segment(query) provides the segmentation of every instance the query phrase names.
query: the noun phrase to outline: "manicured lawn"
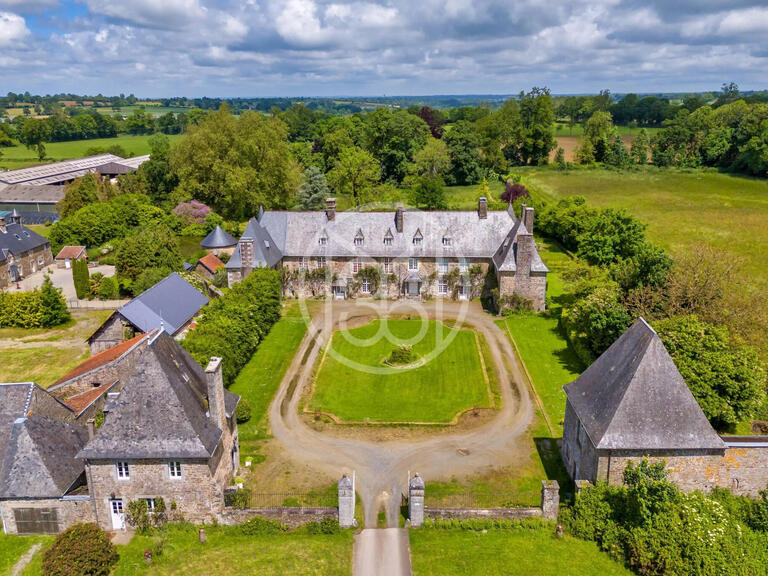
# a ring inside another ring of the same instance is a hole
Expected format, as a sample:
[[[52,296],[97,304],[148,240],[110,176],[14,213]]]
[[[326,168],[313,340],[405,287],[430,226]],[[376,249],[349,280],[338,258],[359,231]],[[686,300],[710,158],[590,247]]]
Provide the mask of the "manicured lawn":
[[[269,405],[306,331],[306,323],[300,318],[284,316],[274,325],[249,362],[242,370],[229,389],[247,401],[252,411],[251,419],[247,422],[239,425],[239,434],[241,453],[244,457],[254,455],[257,439],[266,435],[267,416]]]
[[[452,329],[431,320],[426,326],[426,332],[418,339],[419,332],[423,325],[421,321],[401,319],[375,320],[364,326],[347,331],[338,331],[333,334],[332,350],[327,353],[317,376],[314,390],[308,409],[329,412],[345,421],[360,422],[450,422],[458,413],[473,407],[492,407],[492,402],[483,371],[474,331],[464,329],[455,331],[455,338],[444,348],[436,348],[438,339],[447,339]],[[415,356],[427,362],[411,369],[388,368],[381,362],[398,344],[412,344]],[[377,337],[378,330],[387,331],[394,343],[383,337]],[[491,359],[485,357],[486,365]]]
[[[570,257],[555,244],[544,241],[541,256],[550,269],[547,291],[548,312],[536,314],[532,313],[515,314],[497,322],[511,337],[527,369],[551,430],[555,437],[561,437],[566,397],[561,387],[578,377],[583,368],[582,364],[564,337],[558,324],[560,311],[559,298],[562,294],[563,286],[560,274],[571,262]]]
[[[130,135],[121,135],[114,138],[108,138],[46,143],[47,158],[44,163],[48,162],[65,160],[83,157],[88,149],[94,147],[107,147],[115,145],[121,145],[127,153],[136,156],[150,153],[149,142],[151,135],[134,136]],[[12,147],[2,148],[2,158],[0,158],[0,167],[8,169],[15,169],[40,164],[36,151],[27,149],[23,144]],[[169,135],[168,139],[172,142],[179,138],[179,135]]]
[[[544,524],[540,527],[524,524],[518,528],[508,529],[490,529],[486,532],[455,529],[415,529],[409,531],[413,572],[414,576],[472,576],[481,574],[485,576],[625,576],[632,574],[599,550],[593,542],[581,541],[565,535],[562,539],[556,538],[554,525]]]
[[[47,545],[54,537],[42,536],[25,536],[7,535],[0,532],[0,574],[9,574],[13,567],[19,560],[34,544],[39,543]]]
[[[44,387],[49,386],[70,370],[90,356],[89,348],[85,340],[110,314],[110,309],[96,311],[74,311],[72,322],[53,329],[36,329],[4,328],[0,329],[0,346],[2,350],[0,366],[0,382],[33,381]]]

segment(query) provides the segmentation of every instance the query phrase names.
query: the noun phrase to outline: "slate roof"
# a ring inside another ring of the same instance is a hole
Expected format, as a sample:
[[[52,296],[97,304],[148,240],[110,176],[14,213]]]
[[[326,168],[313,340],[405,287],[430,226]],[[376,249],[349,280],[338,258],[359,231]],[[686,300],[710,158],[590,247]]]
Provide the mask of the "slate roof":
[[[209,299],[201,293],[178,274],[174,272],[115,311],[143,332],[164,327],[167,332],[173,335],[198,313],[200,309],[208,303]]]
[[[61,497],[78,481],[84,470],[83,462],[74,458],[87,442],[88,434],[85,428],[76,424],[55,420],[42,415],[33,415],[15,420],[11,428],[0,471],[0,498],[52,498]]]
[[[282,259],[283,253],[268,230],[261,226],[258,220],[251,218],[240,240],[253,240],[253,261],[250,263],[251,267],[272,267]],[[243,266],[239,243],[226,265],[226,269],[239,269]]]
[[[26,183],[36,185],[52,184],[69,181],[86,174],[93,168],[113,161],[119,162],[124,159],[112,154],[103,154],[66,161],[39,165],[0,173],[0,182],[11,184],[17,184]]]
[[[711,426],[680,374],[658,335],[641,317],[576,380],[564,387],[567,397],[593,444],[599,449],[661,450],[693,449],[706,450],[714,449],[723,450],[726,446]]]
[[[6,233],[0,232],[0,250],[4,249],[15,255],[18,255],[23,253],[40,247],[49,243],[47,239],[26,227],[23,224],[11,223],[6,222]]]
[[[55,257],[55,260],[64,259],[73,259],[77,258],[82,255],[86,250],[85,246],[64,246],[60,251]]]
[[[95,438],[88,443],[78,455],[79,458],[98,459],[139,458],[194,458],[207,459],[212,455],[223,433],[206,414],[205,396],[207,391],[206,376],[199,364],[167,333],[161,332],[147,347],[131,373],[124,381],[120,395],[116,399]],[[225,390],[225,407],[235,407],[239,398]]]
[[[201,242],[201,246],[204,248],[224,248],[234,246],[238,241],[220,227],[221,226],[216,226],[216,228],[209,233]]]
[[[87,432],[79,425],[63,422],[68,419],[73,419],[72,411],[34,383],[0,383],[0,497],[61,497],[78,478],[83,470],[82,462],[74,461],[74,455],[85,443]]]

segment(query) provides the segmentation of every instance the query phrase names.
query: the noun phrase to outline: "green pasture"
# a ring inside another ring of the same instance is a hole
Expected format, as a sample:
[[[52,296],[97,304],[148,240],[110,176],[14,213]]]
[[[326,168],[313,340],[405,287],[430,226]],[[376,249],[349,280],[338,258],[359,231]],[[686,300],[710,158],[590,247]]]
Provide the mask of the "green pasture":
[[[413,576],[472,576],[480,574],[484,576],[565,576],[630,576],[630,572],[600,551],[595,543],[579,540],[569,536],[556,537],[554,523],[523,523],[511,529],[465,530],[457,528],[446,529],[430,528],[413,529],[409,531]]]
[[[342,420],[353,422],[415,422],[448,423],[459,413],[473,407],[493,407],[493,401],[483,371],[475,333],[466,329],[456,330],[452,336],[450,328],[438,322],[402,319],[376,320],[355,329],[334,332],[330,350],[321,362],[308,408],[333,414]],[[387,368],[382,362],[399,344],[412,344],[413,351],[423,364],[410,368]],[[485,357],[486,366],[491,370],[490,358]],[[377,338],[380,330],[389,337]]]
[[[47,163],[84,157],[88,149],[94,147],[107,147],[117,145],[122,146],[129,155],[137,156],[150,153],[149,140],[152,135],[121,135],[113,138],[107,138],[45,143],[47,157],[43,163]],[[0,167],[11,170],[41,164],[35,150],[31,150],[19,143],[17,146],[0,148]],[[171,142],[179,138],[179,135],[172,135],[168,136]]]

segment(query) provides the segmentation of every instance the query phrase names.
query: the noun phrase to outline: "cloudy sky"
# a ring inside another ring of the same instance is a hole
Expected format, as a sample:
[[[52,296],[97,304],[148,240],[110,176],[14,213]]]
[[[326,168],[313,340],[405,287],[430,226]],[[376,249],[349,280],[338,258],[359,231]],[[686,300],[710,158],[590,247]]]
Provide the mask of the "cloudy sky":
[[[116,94],[122,92],[143,96],[298,96],[514,93],[532,86],[548,86],[555,93],[593,92],[606,87],[614,92],[695,91],[716,89],[724,82],[736,81],[743,89],[768,88],[768,0],[381,0],[346,2],[339,0],[0,0],[0,91],[63,92]]]

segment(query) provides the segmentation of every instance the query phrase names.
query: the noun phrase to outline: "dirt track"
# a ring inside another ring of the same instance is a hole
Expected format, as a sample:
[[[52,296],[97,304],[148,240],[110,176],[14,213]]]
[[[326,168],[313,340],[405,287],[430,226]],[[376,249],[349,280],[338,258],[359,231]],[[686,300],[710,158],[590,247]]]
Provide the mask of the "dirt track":
[[[400,493],[405,493],[408,473],[418,472],[428,480],[471,475],[484,468],[514,465],[530,451],[517,440],[525,431],[532,417],[532,406],[512,349],[503,331],[494,324],[494,318],[483,311],[478,303],[373,301],[364,303],[330,302],[313,315],[312,322],[287,372],[270,407],[271,433],[291,458],[338,478],[344,472],[356,472],[357,490],[363,503],[367,527],[375,527],[378,509],[383,505],[387,511],[389,527],[397,527]],[[298,415],[298,405],[303,387],[309,383],[318,357],[334,329],[364,322],[375,317],[386,317],[410,312],[428,318],[457,319],[471,325],[485,334],[501,387],[503,406],[496,417],[489,422],[473,430],[419,439],[379,442],[327,435],[310,429]]]

